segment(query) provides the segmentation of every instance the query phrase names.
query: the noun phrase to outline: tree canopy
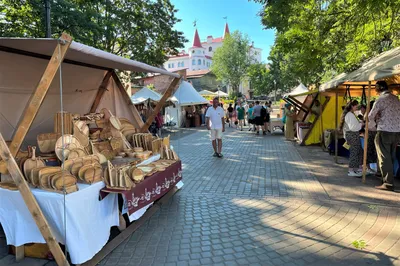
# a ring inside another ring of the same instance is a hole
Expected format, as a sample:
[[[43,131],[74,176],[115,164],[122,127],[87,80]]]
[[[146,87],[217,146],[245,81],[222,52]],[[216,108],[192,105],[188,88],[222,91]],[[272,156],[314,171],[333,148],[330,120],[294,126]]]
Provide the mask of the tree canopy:
[[[223,82],[232,86],[234,92],[238,92],[241,81],[245,79],[250,65],[252,61],[252,57],[250,54],[250,43],[249,38],[238,31],[235,32],[226,36],[224,40],[223,45],[216,50],[213,56],[213,62],[211,66],[212,72],[216,75],[217,79]]]
[[[140,0],[51,0],[51,25],[53,37],[58,37],[63,32],[70,34],[74,40],[97,48],[152,65],[162,65],[166,59],[166,55],[177,53],[179,48],[183,48],[186,41],[182,32],[173,29],[174,25],[181,20],[175,17],[176,10],[169,0],[156,0],[152,1]],[[43,0],[0,0],[0,36],[15,37],[28,37],[41,38],[45,37],[45,9]]]
[[[260,13],[263,25],[267,28],[276,30],[276,38],[270,54],[271,68],[279,69],[279,79],[282,85],[288,86],[299,81],[307,85],[321,83],[340,73],[354,70],[364,61],[384,51],[399,45],[400,41],[400,0],[269,0],[253,0],[263,4],[263,11]]]

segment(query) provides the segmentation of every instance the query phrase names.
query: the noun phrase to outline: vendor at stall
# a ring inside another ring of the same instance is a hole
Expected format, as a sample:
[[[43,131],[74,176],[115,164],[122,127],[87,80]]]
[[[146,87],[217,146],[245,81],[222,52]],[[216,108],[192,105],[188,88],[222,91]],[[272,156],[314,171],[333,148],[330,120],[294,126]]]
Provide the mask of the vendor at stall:
[[[355,114],[358,108],[358,104],[359,104],[357,100],[353,100],[347,104],[343,111],[340,122],[339,131],[343,130],[345,139],[347,143],[350,147],[350,154],[349,163],[348,176],[355,177],[362,177],[362,173],[360,170],[360,166],[362,165],[363,155],[363,151],[361,146],[360,135],[360,131],[362,127],[362,122],[358,120]]]
[[[375,90],[380,95],[368,116],[369,121],[376,121],[377,125],[377,133],[375,141],[380,169],[382,176],[382,185],[374,187],[381,190],[387,190],[394,191],[394,186],[393,163],[395,159],[396,146],[400,141],[400,102],[397,96],[393,95],[389,90],[387,83],[384,81],[378,81],[375,86]]]
[[[296,114],[294,110],[293,111],[293,107],[291,104],[287,103],[288,104],[285,104],[284,116],[283,121],[285,125],[285,138],[288,140],[293,141],[294,139],[294,122]]]

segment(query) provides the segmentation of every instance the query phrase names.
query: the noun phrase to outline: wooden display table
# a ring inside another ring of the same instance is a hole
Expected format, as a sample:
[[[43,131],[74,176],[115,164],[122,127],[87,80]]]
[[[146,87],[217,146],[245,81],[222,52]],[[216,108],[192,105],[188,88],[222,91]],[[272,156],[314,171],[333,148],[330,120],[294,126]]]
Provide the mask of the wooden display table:
[[[129,190],[122,190],[116,189],[104,188],[100,191],[100,195],[103,200],[109,193],[116,193],[121,194],[124,196],[127,207],[129,216],[130,215],[142,208],[154,202],[162,197],[172,189],[182,178],[182,166],[181,161],[177,161],[168,167],[163,171],[158,172],[150,176],[145,178],[145,180],[140,183],[135,185],[136,186]]]

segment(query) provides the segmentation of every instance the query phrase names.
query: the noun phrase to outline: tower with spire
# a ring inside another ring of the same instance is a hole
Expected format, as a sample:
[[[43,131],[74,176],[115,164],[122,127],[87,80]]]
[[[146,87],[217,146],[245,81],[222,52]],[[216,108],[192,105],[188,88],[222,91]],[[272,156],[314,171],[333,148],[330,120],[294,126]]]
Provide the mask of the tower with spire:
[[[211,66],[212,62],[212,58],[216,49],[222,46],[224,40],[230,33],[229,25],[226,21],[222,36],[215,38],[211,35],[206,38],[202,42],[195,21],[194,25],[195,27],[193,39],[191,46],[186,54],[184,50],[180,53],[178,55],[170,56],[167,62],[163,63],[166,70],[172,71],[176,71],[182,69],[187,69],[188,72],[193,71],[202,71],[209,70]],[[253,54],[257,56],[257,60],[255,61],[261,62],[261,49],[256,48],[252,45]]]

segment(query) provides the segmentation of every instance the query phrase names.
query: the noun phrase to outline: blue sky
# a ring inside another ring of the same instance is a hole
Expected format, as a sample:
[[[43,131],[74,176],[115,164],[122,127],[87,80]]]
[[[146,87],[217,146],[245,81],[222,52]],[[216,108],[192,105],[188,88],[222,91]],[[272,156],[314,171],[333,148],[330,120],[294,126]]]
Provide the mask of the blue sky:
[[[231,32],[238,30],[247,34],[256,47],[263,49],[262,54],[262,58],[266,63],[270,48],[274,42],[274,30],[264,30],[261,23],[261,19],[257,14],[263,8],[260,4],[245,0],[170,0],[179,11],[176,16],[182,20],[180,23],[176,24],[175,28],[183,32],[185,36],[189,41],[186,45],[185,49],[189,48],[192,43],[194,32],[193,21],[197,19],[197,27],[201,40],[205,41],[207,36],[211,34],[214,38],[223,36],[225,21],[223,17],[228,17],[228,23]]]

